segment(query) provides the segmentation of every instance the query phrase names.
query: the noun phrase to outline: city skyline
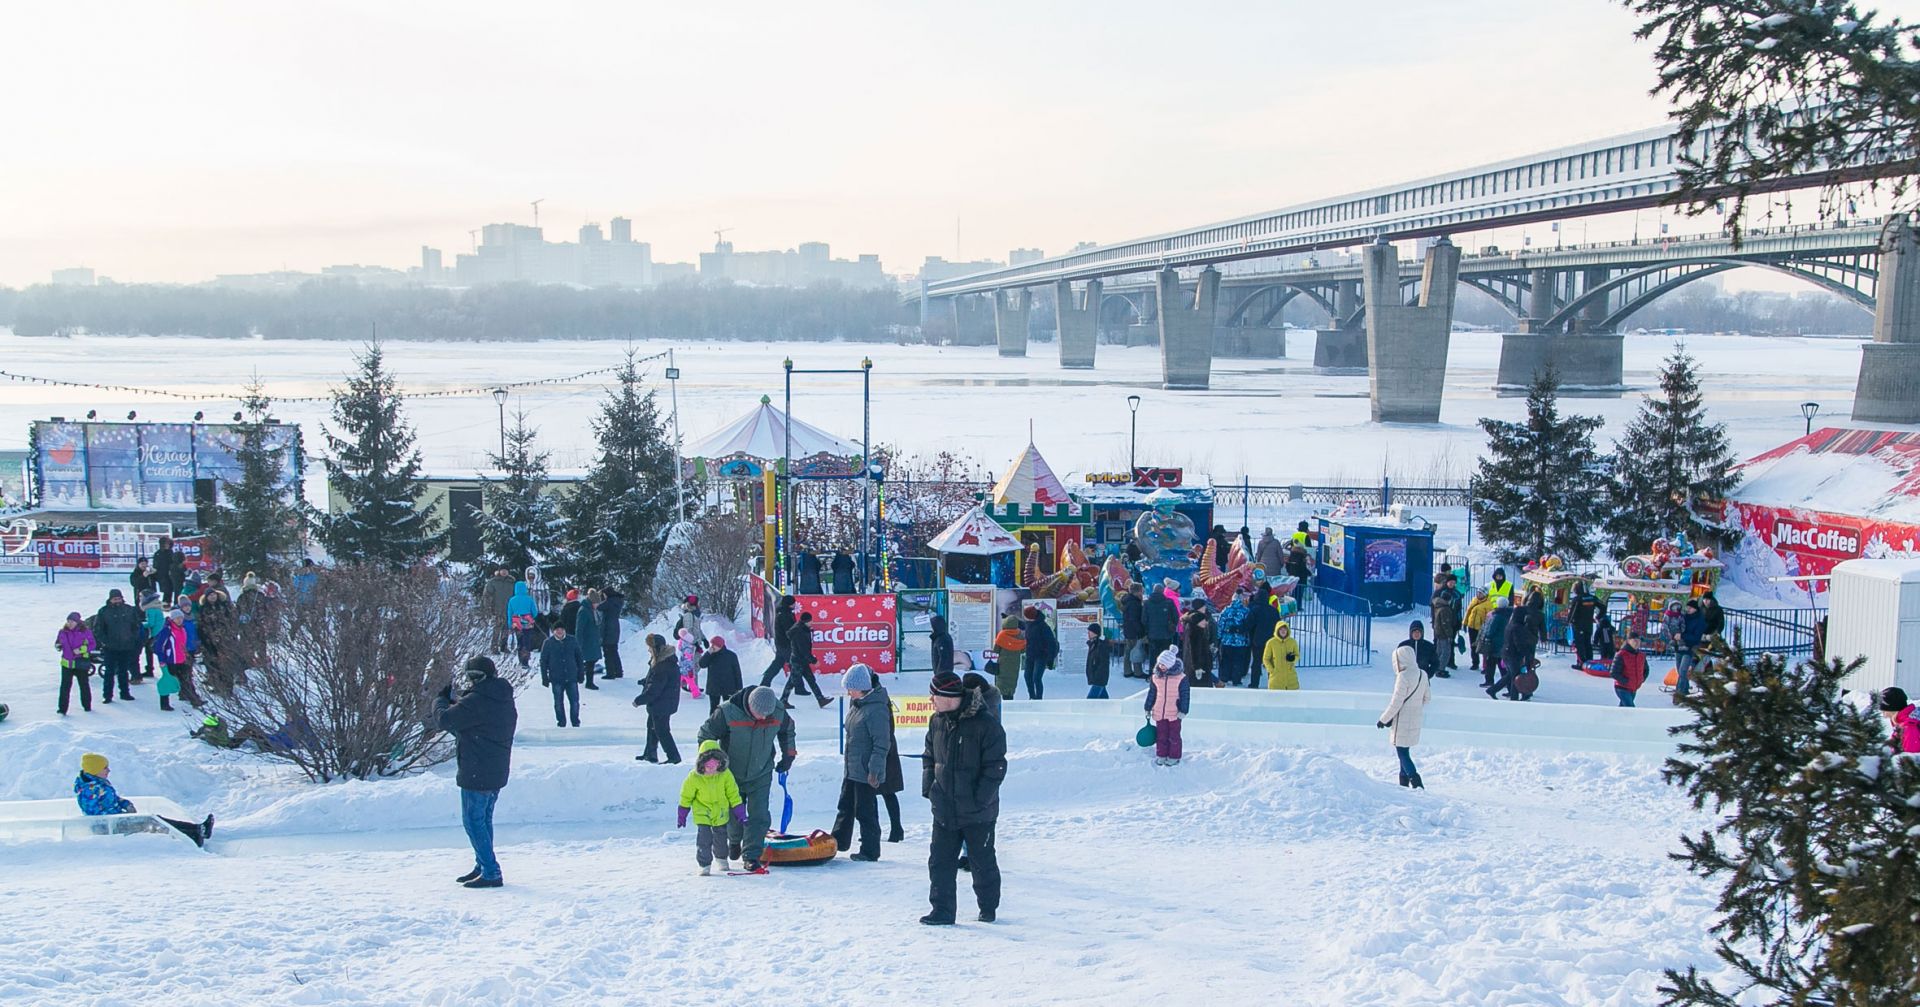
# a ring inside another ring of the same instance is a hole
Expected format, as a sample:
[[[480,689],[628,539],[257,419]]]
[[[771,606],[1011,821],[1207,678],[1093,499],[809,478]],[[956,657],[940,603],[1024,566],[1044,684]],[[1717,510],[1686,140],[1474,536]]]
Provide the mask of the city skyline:
[[[504,6],[346,4],[312,12],[192,5],[125,11],[31,10],[0,49],[0,84],[32,96],[13,127],[18,143],[44,156],[11,165],[0,201],[10,240],[0,244],[0,284],[46,283],[52,270],[85,265],[124,282],[198,282],[226,272],[313,271],[338,262],[407,267],[425,244],[453,257],[472,250],[468,232],[490,223],[532,224],[532,200],[550,237],[624,214],[657,262],[696,261],[722,227],[739,248],[793,249],[810,240],[877,256],[895,274],[914,271],[925,257],[1004,260],[1013,248],[1059,253],[1082,241],[1107,242],[1659,123],[1666,110],[1646,93],[1654,72],[1623,8],[1597,0],[1543,10],[1500,0],[1444,11],[1400,3],[1362,24],[1313,4],[1167,19],[1163,9],[1128,3],[1073,10],[990,4],[970,10],[964,32],[938,11],[849,4],[799,11],[769,6],[717,11],[597,9],[526,15]],[[84,47],[87,73],[69,70]]]

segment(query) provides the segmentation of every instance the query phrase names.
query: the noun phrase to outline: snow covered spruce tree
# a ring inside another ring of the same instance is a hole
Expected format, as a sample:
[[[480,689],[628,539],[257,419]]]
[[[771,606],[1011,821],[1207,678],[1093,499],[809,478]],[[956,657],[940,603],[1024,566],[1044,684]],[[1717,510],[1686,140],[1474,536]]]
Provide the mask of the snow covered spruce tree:
[[[1709,530],[1724,542],[1737,535],[1709,508],[1723,500],[1738,482],[1730,470],[1735,463],[1724,425],[1707,421],[1694,360],[1681,345],[1667,357],[1661,373],[1659,394],[1646,396],[1638,414],[1616,443],[1612,460],[1611,510],[1606,528],[1616,557],[1644,551],[1653,539],[1683,532],[1698,544]]]
[[[1488,541],[1498,546],[1504,562],[1524,562],[1552,552],[1567,560],[1587,559],[1594,554],[1596,534],[1606,509],[1606,466],[1594,448],[1592,435],[1604,422],[1597,417],[1561,416],[1557,407],[1558,374],[1551,366],[1537,374],[1527,397],[1527,418],[1522,424],[1483,418],[1480,422],[1489,437],[1488,451],[1470,481],[1470,509],[1477,526]]]
[[[1716,955],[1736,975],[1727,989],[1692,968],[1668,971],[1661,989],[1669,1005],[1801,1004],[1852,1007],[1920,1006],[1920,757],[1891,755],[1886,722],[1841,695],[1841,680],[1860,663],[1811,662],[1792,667],[1774,655],[1750,661],[1736,651],[1722,673],[1695,677],[1697,692],[1679,701],[1696,716],[1692,723],[1672,729],[1681,741],[1663,776],[1686,790],[1694,806],[1719,817],[1713,828],[1682,839],[1683,851],[1670,855],[1703,878],[1722,882]]]
[[[644,598],[654,576],[669,526],[675,521],[674,453],[652,390],[643,391],[637,362],[631,351],[617,376],[619,382],[593,422],[600,455],[586,477],[560,505],[566,524],[567,557],[564,571],[575,583],[619,588],[630,597]]]
[[[1737,241],[1745,202],[1780,178],[1827,171],[1830,167],[1910,157],[1920,137],[1920,40],[1912,26],[1847,0],[1622,0],[1627,7],[1644,18],[1636,37],[1655,40],[1659,79],[1654,92],[1673,101],[1680,145],[1690,150],[1704,136],[1704,155],[1683,160],[1677,199],[1698,214],[1732,201],[1727,221]],[[1868,192],[1881,191],[1893,212],[1915,210],[1914,176],[1910,171],[1863,183]],[[1838,215],[1845,208],[1837,178],[1822,197],[1822,216]]]
[[[564,539],[564,524],[555,500],[547,494],[549,454],[534,449],[537,429],[528,426],[525,412],[515,411],[514,424],[506,429],[505,454],[490,454],[492,466],[503,474],[501,479],[482,479],[483,509],[475,515],[486,561],[476,567],[476,577],[483,581],[493,570],[504,567],[520,576],[529,567],[559,555]]]
[[[241,407],[246,420],[239,425],[240,442],[233,454],[239,469],[239,479],[222,481],[220,505],[208,515],[207,531],[214,553],[224,568],[236,572],[254,571],[264,576],[292,561],[302,549],[305,515],[297,499],[297,472],[290,488],[287,472],[294,461],[272,435],[283,427],[268,422],[272,404],[257,375],[249,384]]]
[[[405,567],[434,557],[441,551],[443,535],[438,519],[414,506],[426,489],[420,477],[421,461],[412,430],[401,414],[402,401],[392,374],[383,370],[379,344],[372,344],[357,359],[361,371],[333,393],[333,421],[339,432],[323,427],[330,452],[325,461],[330,485],[344,500],[344,511],[318,517],[320,536],[330,555],[339,563],[378,563],[393,567]]]

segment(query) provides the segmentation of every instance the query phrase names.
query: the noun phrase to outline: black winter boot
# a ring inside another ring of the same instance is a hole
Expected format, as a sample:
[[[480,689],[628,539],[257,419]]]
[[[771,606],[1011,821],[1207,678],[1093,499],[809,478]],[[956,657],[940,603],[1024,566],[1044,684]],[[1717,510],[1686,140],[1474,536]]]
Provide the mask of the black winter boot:
[[[1398,781],[1400,787],[1407,787],[1410,783],[1410,777],[1406,773],[1400,773]]]
[[[1422,780],[1418,773],[1414,773],[1409,778],[1411,789],[1425,789]]]

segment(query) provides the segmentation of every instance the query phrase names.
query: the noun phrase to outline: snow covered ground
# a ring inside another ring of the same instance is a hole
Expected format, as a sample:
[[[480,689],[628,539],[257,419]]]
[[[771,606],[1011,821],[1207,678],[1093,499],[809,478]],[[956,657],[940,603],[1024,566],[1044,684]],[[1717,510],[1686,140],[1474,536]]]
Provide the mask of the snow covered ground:
[[[449,768],[403,780],[311,786],[274,765],[186,740],[190,714],[158,712],[150,686],[136,687],[137,702],[56,718],[51,635],[68,609],[92,610],[115,579],[76,575],[54,586],[0,580],[0,696],[15,712],[0,728],[0,800],[67,797],[81,752],[108,753],[123,794],[161,793],[221,818],[210,855],[163,836],[0,845],[0,898],[11,924],[0,938],[0,1003],[431,1004],[886,1002],[1110,1003],[1125,999],[1322,1004],[1646,1004],[1664,967],[1710,967],[1711,893],[1664,858],[1679,832],[1702,822],[1659,778],[1657,756],[1590,751],[1597,731],[1656,737],[1674,713],[1474,701],[1443,681],[1418,757],[1429,791],[1396,788],[1390,748],[1370,724],[1386,688],[1378,670],[1309,675],[1299,697],[1199,694],[1182,767],[1156,770],[1130,737],[1140,700],[1125,686],[1101,714],[1053,713],[1083,704],[1007,704],[1011,762],[998,838],[1006,879],[1000,922],[931,932],[913,922],[925,910],[927,811],[910,786],[903,798],[908,834],[873,866],[843,861],[756,878],[696,877],[690,835],[674,830],[672,808],[683,771],[633,762],[641,727],[631,678],[587,696],[580,732],[545,726],[548,697],[536,686],[523,695],[513,779],[498,808],[506,889],[473,893],[450,883],[469,863]],[[802,705],[794,789],[796,831],[830,825],[839,769],[833,714]],[[1279,710],[1287,701],[1316,709],[1351,706],[1337,725]],[[688,746],[704,702],[687,701],[674,726]],[[1608,724],[1539,732],[1558,715]],[[765,663],[763,644],[742,654],[751,671]]]

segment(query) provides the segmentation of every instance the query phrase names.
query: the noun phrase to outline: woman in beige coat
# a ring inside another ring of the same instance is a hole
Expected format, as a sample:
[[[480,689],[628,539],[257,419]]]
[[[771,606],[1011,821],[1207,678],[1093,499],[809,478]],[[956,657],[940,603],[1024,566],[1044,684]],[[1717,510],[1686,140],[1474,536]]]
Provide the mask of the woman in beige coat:
[[[1391,728],[1391,739],[1399,761],[1401,786],[1424,790],[1421,778],[1410,756],[1410,750],[1418,741],[1423,721],[1425,707],[1430,697],[1430,684],[1426,673],[1419,667],[1416,653],[1413,647],[1404,644],[1393,651],[1392,660],[1396,676],[1392,697],[1376,726],[1383,729]]]

